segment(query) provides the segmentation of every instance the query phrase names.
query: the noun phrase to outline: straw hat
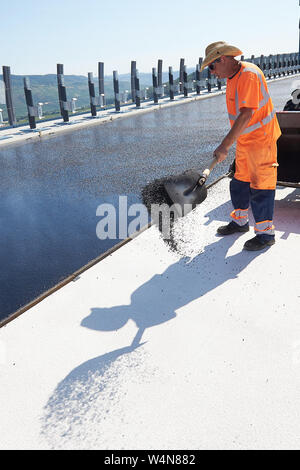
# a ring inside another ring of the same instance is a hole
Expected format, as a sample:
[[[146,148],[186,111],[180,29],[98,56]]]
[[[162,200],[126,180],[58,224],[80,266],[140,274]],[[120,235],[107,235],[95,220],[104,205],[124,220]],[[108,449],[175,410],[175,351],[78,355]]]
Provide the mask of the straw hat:
[[[214,60],[223,55],[228,56],[233,56],[233,57],[237,56],[242,55],[242,51],[236,47],[228,44],[226,42],[222,41],[218,41],[207,46],[206,50],[205,51],[205,58],[203,62],[200,70],[202,71],[205,67],[214,61]]]

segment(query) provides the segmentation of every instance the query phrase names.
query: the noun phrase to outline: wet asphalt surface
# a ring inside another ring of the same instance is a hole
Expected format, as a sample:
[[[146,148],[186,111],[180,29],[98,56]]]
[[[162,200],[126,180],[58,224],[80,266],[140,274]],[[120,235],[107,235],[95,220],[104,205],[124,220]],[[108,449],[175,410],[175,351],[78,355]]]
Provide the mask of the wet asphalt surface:
[[[214,150],[230,128],[226,110],[225,95],[212,98],[121,119],[57,136],[47,137],[35,142],[2,147],[0,153],[0,259],[1,263],[0,282],[0,321],[120,241],[120,239],[100,240],[96,235],[96,226],[100,219],[96,214],[97,207],[104,203],[113,203],[118,218],[119,195],[128,196],[128,205],[142,201],[141,193],[144,187],[156,179],[179,173],[191,168],[204,169]],[[295,78],[269,84],[269,88],[276,110],[282,110],[291,93],[291,84]],[[235,153],[233,147],[227,161],[217,166],[210,177],[210,182],[227,171]]]

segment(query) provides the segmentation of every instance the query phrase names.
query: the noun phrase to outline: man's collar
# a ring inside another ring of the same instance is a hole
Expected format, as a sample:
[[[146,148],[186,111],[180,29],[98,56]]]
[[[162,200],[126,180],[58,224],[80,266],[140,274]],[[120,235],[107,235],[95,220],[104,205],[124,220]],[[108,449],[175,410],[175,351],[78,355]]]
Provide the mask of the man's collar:
[[[232,76],[228,77],[229,81],[231,79],[240,71],[241,67],[241,62],[238,62],[238,69],[237,70]]]

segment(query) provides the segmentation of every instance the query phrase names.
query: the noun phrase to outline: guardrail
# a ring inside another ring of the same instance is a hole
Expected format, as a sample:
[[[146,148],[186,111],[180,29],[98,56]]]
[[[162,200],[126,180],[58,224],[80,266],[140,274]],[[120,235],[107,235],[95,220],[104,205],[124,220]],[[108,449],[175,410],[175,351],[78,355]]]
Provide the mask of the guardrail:
[[[169,67],[169,81],[162,84],[162,71],[163,61],[159,58],[157,68],[152,68],[152,87],[140,89],[139,71],[136,67],[136,61],[131,61],[131,90],[130,99],[139,109],[142,101],[153,99],[154,104],[158,104],[160,99],[165,96],[169,96],[172,101],[178,96],[188,97],[190,93],[212,92],[214,88],[220,90],[225,84],[225,79],[220,80],[212,76],[209,69],[199,72],[203,60],[200,56],[194,72],[188,74],[184,58],[180,58],[179,77],[175,81],[172,67]],[[299,52],[255,57],[245,59],[242,55],[241,60],[254,63],[263,71],[264,75],[268,79],[300,73],[300,65]],[[107,109],[104,88],[104,62],[98,62],[98,95],[96,95],[93,79],[93,74],[89,71],[87,84],[89,90],[91,113],[92,117],[96,117],[99,110]],[[64,82],[64,64],[57,64],[57,79],[59,107],[64,122],[69,122],[69,112],[76,113],[76,98],[67,101],[67,89]],[[43,103],[34,104],[29,78],[24,76],[24,91],[28,114],[29,125],[31,129],[36,129],[36,118],[43,119]],[[11,82],[10,66],[3,66],[3,77],[5,89],[5,96],[9,125],[13,127],[17,125],[14,109]],[[114,103],[116,112],[120,112],[121,103],[127,103],[129,96],[128,90],[120,94],[118,73],[115,69],[113,73]],[[2,108],[0,114],[0,123],[3,124]]]

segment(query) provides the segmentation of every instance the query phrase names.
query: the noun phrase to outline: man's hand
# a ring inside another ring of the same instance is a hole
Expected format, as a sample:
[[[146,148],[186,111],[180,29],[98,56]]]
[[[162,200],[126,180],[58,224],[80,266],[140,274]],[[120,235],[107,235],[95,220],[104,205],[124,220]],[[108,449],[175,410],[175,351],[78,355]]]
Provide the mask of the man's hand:
[[[213,156],[217,159],[218,163],[219,163],[225,160],[228,154],[229,150],[222,142],[215,150],[213,154]]]

